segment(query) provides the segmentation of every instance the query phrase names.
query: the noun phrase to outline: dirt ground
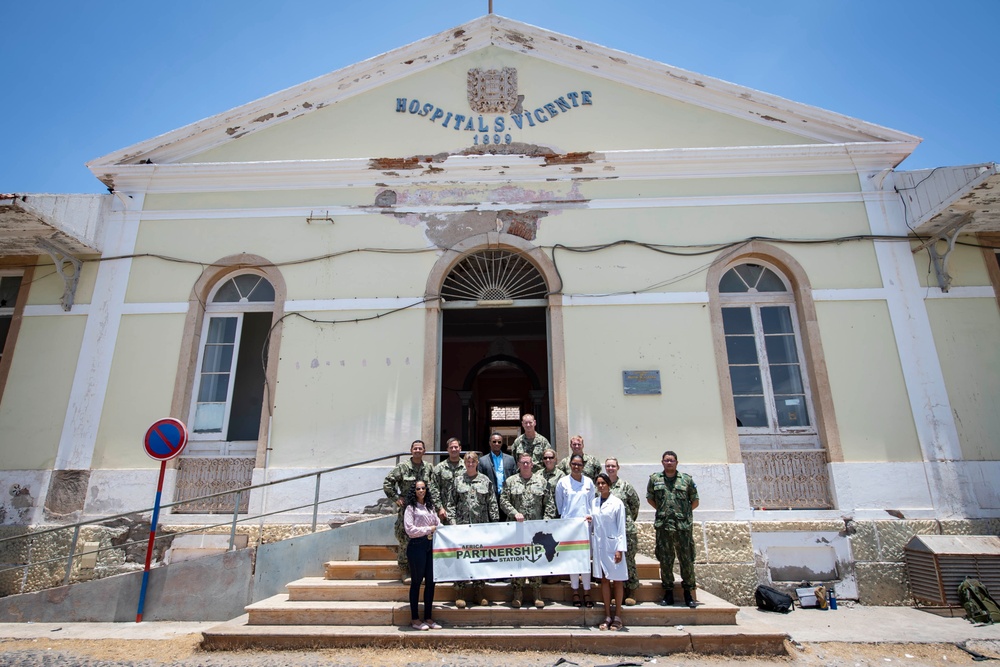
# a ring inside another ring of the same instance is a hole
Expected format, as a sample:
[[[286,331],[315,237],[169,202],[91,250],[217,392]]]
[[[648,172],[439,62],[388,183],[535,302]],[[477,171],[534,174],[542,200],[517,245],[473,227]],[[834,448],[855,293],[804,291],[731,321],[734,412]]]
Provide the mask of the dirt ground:
[[[880,644],[824,643],[806,645],[786,643],[790,655],[783,657],[735,657],[676,654],[660,656],[622,656],[526,652],[497,652],[477,650],[471,646],[468,652],[424,650],[374,649],[324,649],[305,651],[204,652],[199,648],[200,634],[167,640],[0,640],[0,667],[56,667],[60,666],[115,667],[135,666],[148,667],[234,667],[238,666],[295,667],[318,666],[400,667],[421,666],[504,667],[511,665],[546,667],[560,665],[584,667],[627,665],[666,667],[700,665],[719,667],[757,667],[783,665],[787,667],[865,667],[901,665],[908,667],[923,667],[973,664],[973,656],[953,644]]]

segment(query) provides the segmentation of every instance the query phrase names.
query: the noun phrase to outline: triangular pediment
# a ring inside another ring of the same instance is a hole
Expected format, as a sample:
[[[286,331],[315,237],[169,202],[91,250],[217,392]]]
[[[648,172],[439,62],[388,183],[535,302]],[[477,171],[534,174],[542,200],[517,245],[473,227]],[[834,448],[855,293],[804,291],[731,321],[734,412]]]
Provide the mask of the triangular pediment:
[[[916,146],[916,137],[494,15],[490,15],[98,159],[88,165],[100,178],[111,178],[115,165],[282,161],[451,154],[490,150],[482,145],[511,145],[511,152],[534,150],[556,152],[840,144],[888,142]],[[509,98],[512,84],[520,102],[512,104]],[[514,85],[503,68],[516,73]],[[470,71],[484,78],[471,82]]]

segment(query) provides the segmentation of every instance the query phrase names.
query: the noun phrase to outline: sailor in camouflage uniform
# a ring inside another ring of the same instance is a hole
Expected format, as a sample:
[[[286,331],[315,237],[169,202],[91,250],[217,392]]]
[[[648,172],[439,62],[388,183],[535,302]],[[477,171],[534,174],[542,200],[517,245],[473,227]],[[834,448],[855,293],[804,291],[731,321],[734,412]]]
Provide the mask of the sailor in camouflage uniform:
[[[407,560],[406,549],[408,540],[403,523],[403,518],[408,494],[415,482],[420,480],[430,485],[433,468],[431,464],[422,460],[425,449],[424,441],[416,440],[410,445],[411,459],[400,463],[386,476],[383,486],[384,493],[391,501],[395,502],[398,508],[397,519],[395,523],[395,536],[398,542],[397,562],[401,571],[401,578],[405,579],[409,574],[409,565]]]
[[[628,571],[628,578],[625,584],[625,596],[624,605],[629,606],[636,604],[635,593],[640,584],[636,569],[635,556],[638,550],[638,539],[636,523],[640,505],[640,499],[634,487],[627,481],[618,477],[619,465],[617,458],[611,457],[605,461],[605,470],[611,481],[610,492],[622,501],[625,508],[627,550],[625,555]]]
[[[557,455],[554,449],[548,447],[543,453],[543,468],[539,473],[546,480],[549,494],[552,498],[554,505],[556,483],[566,474],[556,467],[556,459]],[[559,518],[558,510],[556,510],[555,518]]]
[[[700,504],[696,486],[691,476],[677,471],[678,456],[672,451],[665,451],[661,460],[664,472],[651,474],[647,487],[647,502],[656,509],[655,527],[656,531],[656,556],[660,563],[661,582],[664,589],[663,605],[674,604],[673,585],[673,562],[676,554],[680,567],[685,604],[690,608],[696,606],[691,593],[696,587],[694,563],[695,551],[692,531],[693,511]]]
[[[530,452],[523,452],[519,455],[518,464],[519,474],[510,477],[506,480],[500,500],[500,506],[507,517],[516,521],[551,519],[555,517],[555,508],[554,497],[549,494],[547,483],[541,474],[532,474],[533,457]],[[522,605],[523,589],[526,579],[531,587],[535,607],[539,609],[545,607],[540,593],[541,577],[515,577],[510,580],[513,588],[512,606],[519,609]]]
[[[486,523],[499,521],[499,512],[496,493],[489,478],[478,471],[479,455],[475,452],[469,452],[464,456],[465,474],[457,476],[453,479],[453,486],[447,510],[448,523],[453,525]],[[456,607],[461,609],[467,606],[466,589],[471,588],[471,603],[489,606],[489,602],[483,593],[484,581],[477,580],[470,582],[455,582],[456,592]]]
[[[515,439],[511,447],[512,456],[517,461],[521,453],[529,453],[532,457],[533,465],[532,472],[539,472],[543,466],[543,452],[552,446],[546,438],[535,431],[536,421],[534,415],[525,413],[522,417],[522,427],[524,432]]]
[[[461,456],[461,443],[458,438],[452,437],[447,442],[446,447],[449,457],[434,466],[432,474],[430,488],[432,501],[438,510],[439,517],[442,522],[447,521],[447,508],[453,488],[454,477],[464,474],[465,469]]]
[[[599,473],[603,471],[600,461],[595,457],[589,454],[584,453],[584,438],[580,435],[575,435],[570,440],[570,445],[571,453],[558,464],[558,468],[566,475],[571,474],[570,461],[571,456],[575,454],[580,454],[584,459],[583,475],[594,481]]]

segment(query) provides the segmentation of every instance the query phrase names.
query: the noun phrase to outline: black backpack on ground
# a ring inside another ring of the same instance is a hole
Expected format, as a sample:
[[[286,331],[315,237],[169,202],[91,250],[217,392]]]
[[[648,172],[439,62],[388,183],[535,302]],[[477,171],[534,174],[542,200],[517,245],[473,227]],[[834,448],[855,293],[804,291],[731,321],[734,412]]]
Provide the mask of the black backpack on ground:
[[[766,611],[772,611],[782,613],[789,613],[794,609],[792,597],[768,586],[760,585],[755,592],[755,599],[758,609]]]

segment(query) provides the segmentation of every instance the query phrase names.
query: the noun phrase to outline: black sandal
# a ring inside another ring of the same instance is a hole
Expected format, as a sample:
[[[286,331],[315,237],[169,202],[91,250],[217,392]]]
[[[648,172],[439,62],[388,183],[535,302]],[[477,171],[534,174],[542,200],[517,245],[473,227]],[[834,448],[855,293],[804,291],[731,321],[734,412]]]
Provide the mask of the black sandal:
[[[581,602],[580,595],[578,591],[574,590],[572,594],[572,605],[577,608],[581,607]]]
[[[584,603],[585,608],[593,608],[594,604],[590,597],[589,591],[585,591],[583,595]]]

